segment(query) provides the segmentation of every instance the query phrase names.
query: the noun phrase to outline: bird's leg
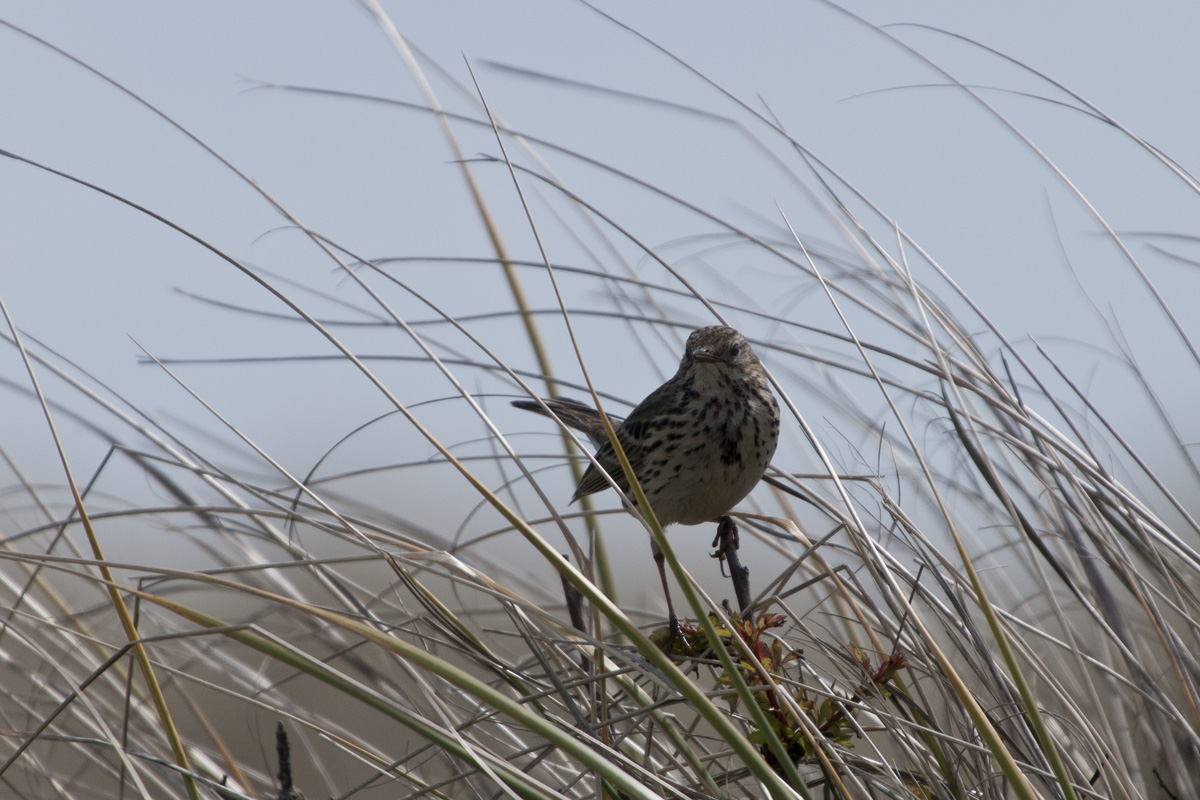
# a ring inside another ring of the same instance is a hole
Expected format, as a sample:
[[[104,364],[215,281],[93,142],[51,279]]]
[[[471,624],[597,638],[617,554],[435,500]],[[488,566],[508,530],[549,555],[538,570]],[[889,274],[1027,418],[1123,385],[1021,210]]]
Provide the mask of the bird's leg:
[[[666,574],[665,561],[664,555],[656,545],[653,549],[653,555],[659,574],[668,608],[670,636],[665,651],[669,653],[676,638],[681,636],[681,627],[674,611]]]
[[[730,576],[739,605],[740,614],[746,616],[751,603],[748,568],[742,565],[738,556],[739,538],[737,525],[730,516],[719,517],[718,531],[712,545],[718,549],[712,555],[722,561],[722,567],[727,560],[730,570]]]

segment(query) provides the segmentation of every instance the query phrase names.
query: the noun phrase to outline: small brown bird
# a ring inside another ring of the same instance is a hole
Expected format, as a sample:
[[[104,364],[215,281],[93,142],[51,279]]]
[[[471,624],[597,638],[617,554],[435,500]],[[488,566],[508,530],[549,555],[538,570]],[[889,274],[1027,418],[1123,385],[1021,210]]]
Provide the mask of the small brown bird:
[[[624,421],[611,417],[619,440],[659,522],[665,527],[675,523],[690,525],[721,520],[760,481],[776,450],[781,418],[764,369],[746,339],[731,327],[715,326],[698,329],[690,335],[677,373],[638,405]],[[562,423],[583,433],[597,446],[596,460],[631,501],[632,493],[597,411],[573,400],[556,399],[543,402]],[[589,464],[571,501],[606,488],[609,484],[595,464]],[[653,550],[668,604],[672,630],[677,630],[661,552],[655,543]],[[514,401],[513,406],[551,416],[537,401]]]

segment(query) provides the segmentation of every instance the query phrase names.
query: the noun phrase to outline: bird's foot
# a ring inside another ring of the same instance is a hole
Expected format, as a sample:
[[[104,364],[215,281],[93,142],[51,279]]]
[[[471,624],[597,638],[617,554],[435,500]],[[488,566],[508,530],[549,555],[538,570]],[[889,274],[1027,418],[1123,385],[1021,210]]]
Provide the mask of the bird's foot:
[[[676,640],[682,641],[682,629],[679,620],[672,611],[669,618],[668,625],[670,636],[667,643],[666,651],[669,653]]]
[[[717,550],[710,555],[721,560],[721,570],[724,577],[726,561],[729,566],[729,576],[732,580],[741,613],[746,615],[751,601],[749,582],[749,568],[742,566],[738,556],[739,542],[738,526],[730,516],[722,516],[719,521],[717,534],[713,541],[713,545]]]
[[[705,639],[702,629],[693,624],[683,624],[672,614],[669,618],[667,625],[656,629],[650,636],[651,641],[663,652],[674,659],[682,659],[693,658],[705,645]]]
[[[718,529],[711,546],[717,549],[709,555],[724,562],[727,556],[739,549],[740,544],[738,527],[731,517],[723,516],[718,519]]]

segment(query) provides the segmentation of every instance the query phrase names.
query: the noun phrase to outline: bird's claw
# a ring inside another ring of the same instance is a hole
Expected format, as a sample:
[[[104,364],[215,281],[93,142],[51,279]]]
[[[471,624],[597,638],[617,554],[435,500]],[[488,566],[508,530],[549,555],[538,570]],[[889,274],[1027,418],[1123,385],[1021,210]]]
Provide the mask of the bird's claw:
[[[717,549],[710,556],[725,561],[726,553],[732,550],[738,550],[740,546],[738,525],[728,516],[724,516],[718,519],[718,529],[711,546]]]

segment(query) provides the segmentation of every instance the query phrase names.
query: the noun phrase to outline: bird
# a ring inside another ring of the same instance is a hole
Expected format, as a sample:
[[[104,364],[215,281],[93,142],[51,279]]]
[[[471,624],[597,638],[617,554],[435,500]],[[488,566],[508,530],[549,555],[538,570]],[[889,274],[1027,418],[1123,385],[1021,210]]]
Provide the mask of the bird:
[[[777,451],[781,416],[764,367],[743,335],[727,325],[698,328],[689,335],[678,371],[648,396],[623,420],[609,416],[621,445],[659,523],[665,528],[673,524],[694,525],[712,521],[732,526],[727,514],[755,488]],[[557,397],[540,401],[518,400],[511,405],[557,419],[563,424],[585,434],[596,448],[595,462],[588,465],[570,502],[610,487],[606,474],[636,506],[630,487],[597,410],[577,401]],[[679,631],[668,586],[663,555],[652,538],[652,548],[667,603],[672,633]]]

